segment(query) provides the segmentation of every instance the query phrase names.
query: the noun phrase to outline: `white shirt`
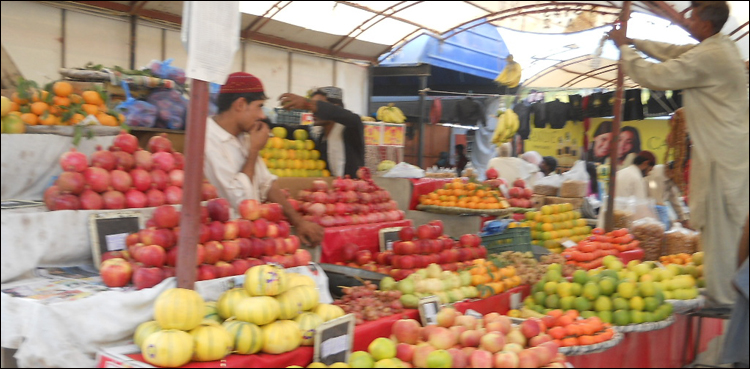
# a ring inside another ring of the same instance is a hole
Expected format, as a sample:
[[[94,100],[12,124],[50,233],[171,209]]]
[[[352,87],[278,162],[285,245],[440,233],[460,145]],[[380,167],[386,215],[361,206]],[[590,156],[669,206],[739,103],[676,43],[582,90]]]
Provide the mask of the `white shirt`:
[[[511,185],[516,179],[520,178],[530,186],[534,184],[532,178],[539,171],[538,167],[522,159],[511,157],[497,157],[490,160],[488,164],[488,169],[493,168],[497,170],[499,177],[503,179]]]
[[[262,202],[266,201],[267,194],[273,182],[278,178],[271,174],[262,159],[258,157],[255,167],[253,182],[242,170],[248,156],[250,147],[250,134],[242,132],[238,137],[230,134],[209,117],[206,126],[205,156],[204,163],[204,176],[216,187],[219,196],[227,199],[233,207],[237,207],[243,199],[254,199]]]
[[[321,138],[327,140],[327,165],[330,172],[333,177],[344,176],[346,160],[346,155],[343,134],[346,127],[339,123],[334,123],[332,128],[327,137]],[[325,134],[323,126],[315,126],[311,132],[319,138]]]
[[[616,174],[616,189],[615,198],[625,198],[633,196],[638,200],[648,200],[648,196],[645,184],[641,170],[634,164],[620,170]]]

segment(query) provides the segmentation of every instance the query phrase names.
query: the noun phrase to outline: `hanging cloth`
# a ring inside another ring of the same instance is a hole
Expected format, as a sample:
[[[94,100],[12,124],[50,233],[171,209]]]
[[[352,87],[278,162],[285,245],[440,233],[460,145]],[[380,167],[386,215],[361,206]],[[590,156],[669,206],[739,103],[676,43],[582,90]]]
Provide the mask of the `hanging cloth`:
[[[434,125],[441,121],[443,108],[442,107],[442,103],[440,98],[434,98],[432,102],[432,105],[430,111],[430,123]]]

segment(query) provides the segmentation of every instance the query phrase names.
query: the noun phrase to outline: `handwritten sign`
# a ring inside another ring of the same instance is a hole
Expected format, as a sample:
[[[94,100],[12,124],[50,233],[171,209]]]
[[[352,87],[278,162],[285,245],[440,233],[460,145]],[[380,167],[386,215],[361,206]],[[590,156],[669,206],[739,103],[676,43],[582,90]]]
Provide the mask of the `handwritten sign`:
[[[92,252],[94,263],[98,270],[102,255],[107,252],[122,250],[126,249],[125,238],[132,233],[136,233],[143,228],[143,218],[141,212],[129,211],[123,211],[119,212],[91,214],[89,218],[89,224]]]
[[[404,227],[391,227],[379,230],[379,238],[380,252],[389,251],[393,251],[393,243],[400,241],[399,234],[400,230]]]
[[[345,316],[326,322],[318,327],[315,332],[314,355],[313,361],[322,363],[328,365],[339,362],[347,363],[352,350],[354,337],[354,331],[355,319],[353,314],[347,314]]]
[[[437,315],[440,310],[441,306],[439,298],[436,296],[431,296],[420,299],[418,306],[421,321],[423,326],[432,325],[437,325]]]

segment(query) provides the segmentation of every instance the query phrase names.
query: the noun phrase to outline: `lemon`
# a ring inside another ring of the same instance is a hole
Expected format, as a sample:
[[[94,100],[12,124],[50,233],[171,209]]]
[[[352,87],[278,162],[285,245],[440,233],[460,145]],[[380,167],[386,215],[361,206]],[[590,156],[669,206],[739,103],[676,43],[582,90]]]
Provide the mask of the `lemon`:
[[[272,134],[276,137],[283,138],[281,139],[286,138],[287,134],[287,132],[286,128],[282,127],[274,127],[272,130]]]

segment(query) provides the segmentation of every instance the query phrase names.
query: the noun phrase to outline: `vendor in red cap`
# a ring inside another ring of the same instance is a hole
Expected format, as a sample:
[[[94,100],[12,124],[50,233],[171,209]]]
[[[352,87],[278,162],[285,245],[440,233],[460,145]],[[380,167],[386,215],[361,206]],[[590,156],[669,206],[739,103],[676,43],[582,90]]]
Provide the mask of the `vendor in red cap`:
[[[303,220],[301,215],[289,204],[276,181],[277,177],[271,174],[259,154],[269,137],[270,129],[265,121],[267,118],[262,109],[266,97],[262,83],[257,77],[242,71],[230,75],[226,83],[221,88],[217,103],[218,114],[207,119],[204,170],[204,174],[217,189],[220,196],[227,199],[236,210],[241,200],[250,199],[279,203],[282,207],[285,215],[295,227],[297,234],[304,243],[317,244],[322,240],[324,231],[319,225]]]
[[[633,196],[636,201],[641,200],[647,203],[648,197],[648,191],[644,179],[652,170],[656,163],[655,156],[649,151],[641,151],[635,158],[630,166],[617,171],[616,176],[616,181],[615,196],[618,198],[627,198]]]

